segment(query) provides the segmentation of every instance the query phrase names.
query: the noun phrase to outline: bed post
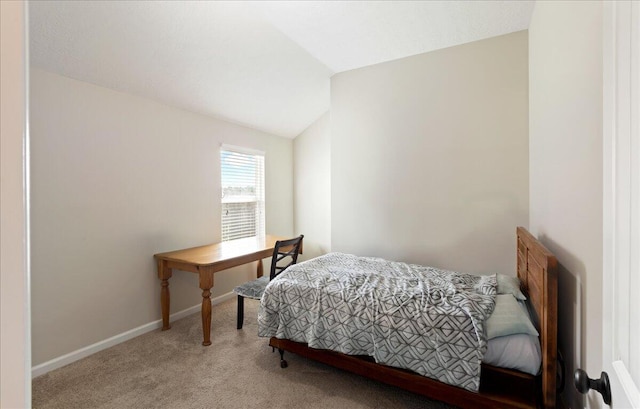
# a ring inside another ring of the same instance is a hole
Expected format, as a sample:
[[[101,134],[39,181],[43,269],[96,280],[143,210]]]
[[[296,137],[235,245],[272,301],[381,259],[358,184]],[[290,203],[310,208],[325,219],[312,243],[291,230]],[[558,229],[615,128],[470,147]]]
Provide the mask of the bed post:
[[[542,361],[541,375],[542,381],[542,404],[544,408],[555,408],[556,404],[557,342],[557,261],[551,252],[547,249],[523,227],[517,227],[517,269],[523,288],[528,295],[530,304],[535,314],[534,320],[540,334]]]

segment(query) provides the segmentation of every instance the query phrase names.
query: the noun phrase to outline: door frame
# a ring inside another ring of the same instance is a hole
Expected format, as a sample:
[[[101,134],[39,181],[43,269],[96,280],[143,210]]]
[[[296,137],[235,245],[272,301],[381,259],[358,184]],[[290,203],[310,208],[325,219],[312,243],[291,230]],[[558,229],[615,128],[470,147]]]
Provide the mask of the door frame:
[[[612,387],[612,408],[629,407],[640,408],[640,393],[624,363],[629,361],[630,343],[630,297],[633,271],[638,271],[638,234],[640,229],[638,191],[640,187],[639,179],[640,167],[640,138],[638,134],[640,81],[639,68],[639,51],[640,4],[633,2],[617,2],[603,2],[603,280],[603,330],[602,341],[604,370],[609,373]]]

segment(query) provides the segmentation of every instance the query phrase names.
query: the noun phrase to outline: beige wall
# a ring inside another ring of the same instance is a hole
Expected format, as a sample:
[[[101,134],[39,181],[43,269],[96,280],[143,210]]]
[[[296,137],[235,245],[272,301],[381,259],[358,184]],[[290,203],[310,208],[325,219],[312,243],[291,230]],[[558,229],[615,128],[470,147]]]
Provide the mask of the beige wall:
[[[220,237],[219,147],[221,142],[266,151],[266,225],[268,234],[293,235],[292,141],[111,90],[36,69],[31,70],[32,255],[32,283],[33,359],[35,365],[160,319],[160,287],[152,254],[218,241]],[[201,303],[201,294],[195,273],[176,272],[171,280],[171,314]],[[212,297],[223,295],[255,274],[254,265],[216,274]]]
[[[25,202],[25,177],[26,159],[23,153],[26,131],[25,9],[22,1],[9,2],[1,1],[0,6],[0,177],[0,216],[1,220],[0,241],[0,408],[18,408],[31,407],[29,306],[27,251],[27,216]]]
[[[570,380],[575,368],[582,367],[594,378],[602,371],[602,239],[602,177],[602,4],[598,2],[536,2],[529,31],[530,91],[530,229],[558,258],[560,265],[559,288],[559,345],[567,362],[567,375]],[[582,407],[581,399],[569,381],[565,389],[564,398],[570,407]]]
[[[293,144],[294,158],[294,223],[296,234],[304,234],[304,254],[300,257],[303,261],[329,252],[331,248],[331,222],[330,139],[330,113],[327,112],[300,135],[296,137]]]
[[[337,74],[331,80],[331,250],[371,255],[471,272],[497,272],[515,274],[515,226],[528,224],[529,189],[528,180],[528,129],[527,32],[524,31]]]

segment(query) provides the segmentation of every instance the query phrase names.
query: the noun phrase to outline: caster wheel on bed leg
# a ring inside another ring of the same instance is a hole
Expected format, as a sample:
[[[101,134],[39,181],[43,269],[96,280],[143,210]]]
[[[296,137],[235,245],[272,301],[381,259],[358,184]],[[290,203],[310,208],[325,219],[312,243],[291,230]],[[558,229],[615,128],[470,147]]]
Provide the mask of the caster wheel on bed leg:
[[[280,355],[280,364],[281,368],[287,368],[288,364],[286,360],[284,358],[284,350],[279,348],[278,350]]]

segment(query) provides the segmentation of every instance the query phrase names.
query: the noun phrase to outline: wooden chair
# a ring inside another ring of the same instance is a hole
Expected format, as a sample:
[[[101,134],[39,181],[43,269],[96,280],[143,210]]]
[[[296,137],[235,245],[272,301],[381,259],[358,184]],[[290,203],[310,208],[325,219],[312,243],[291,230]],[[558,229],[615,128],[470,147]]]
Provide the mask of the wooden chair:
[[[244,311],[244,298],[260,300],[268,283],[290,266],[297,263],[298,255],[300,252],[304,235],[292,239],[276,241],[272,257],[270,272],[269,276],[264,276],[243,284],[234,288],[234,292],[238,295],[237,314],[237,329],[242,329],[243,325]]]

